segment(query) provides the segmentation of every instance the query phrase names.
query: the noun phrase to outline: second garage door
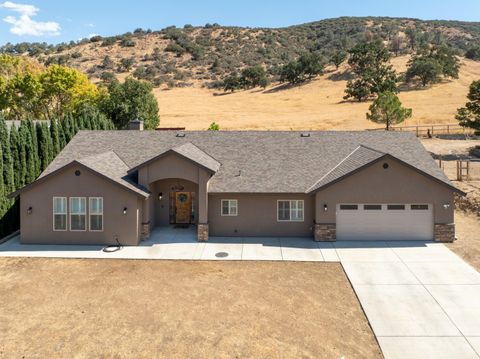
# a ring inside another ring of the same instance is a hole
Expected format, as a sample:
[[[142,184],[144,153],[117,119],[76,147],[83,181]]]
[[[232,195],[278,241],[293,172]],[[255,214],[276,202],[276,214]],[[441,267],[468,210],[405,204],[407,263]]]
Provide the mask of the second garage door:
[[[336,210],[336,218],[337,240],[433,240],[433,206],[430,204],[338,204]]]

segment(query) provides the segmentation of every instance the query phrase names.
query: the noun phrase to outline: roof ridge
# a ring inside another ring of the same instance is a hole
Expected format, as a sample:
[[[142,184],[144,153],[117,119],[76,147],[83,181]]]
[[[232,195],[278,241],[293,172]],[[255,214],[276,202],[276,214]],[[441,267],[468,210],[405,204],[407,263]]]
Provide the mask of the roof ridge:
[[[313,190],[316,186],[319,183],[339,167],[346,161],[355,153],[360,149],[363,148],[376,152],[382,155],[383,156],[388,154],[388,153],[381,151],[375,149],[364,145],[360,144],[351,152],[339,162],[324,175],[305,191],[307,193]]]
[[[371,147],[367,146],[363,144],[361,144],[353,151],[352,152],[352,153],[356,151],[358,148],[362,147],[367,149],[370,150],[383,154],[389,154],[386,152],[384,152]]]
[[[355,152],[363,145],[359,145],[351,152],[339,162],[324,175],[319,179],[311,186],[306,190],[306,193],[310,192],[315,186],[331,173],[337,168],[345,161]]]

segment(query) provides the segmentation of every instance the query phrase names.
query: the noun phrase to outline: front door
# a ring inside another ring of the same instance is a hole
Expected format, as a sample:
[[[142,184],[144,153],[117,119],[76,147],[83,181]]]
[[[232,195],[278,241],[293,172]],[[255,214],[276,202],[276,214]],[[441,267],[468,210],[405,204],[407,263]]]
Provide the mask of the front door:
[[[175,223],[191,223],[192,207],[192,197],[191,192],[175,192]]]

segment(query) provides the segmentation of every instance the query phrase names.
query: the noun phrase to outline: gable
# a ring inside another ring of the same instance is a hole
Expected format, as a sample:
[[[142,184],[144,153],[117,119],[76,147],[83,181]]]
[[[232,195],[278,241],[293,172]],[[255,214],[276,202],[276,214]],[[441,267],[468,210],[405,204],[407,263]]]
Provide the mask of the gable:
[[[9,197],[13,198],[26,192],[45,188],[45,186],[50,187],[53,183],[60,189],[64,189],[69,191],[73,191],[77,188],[82,188],[90,184],[96,187],[95,189],[99,194],[98,189],[105,189],[115,187],[120,191],[132,193],[138,196],[144,197],[148,197],[148,193],[140,190],[136,190],[123,185],[77,161],[73,161],[63,167],[38,178],[37,180],[10,194]],[[88,179],[88,183],[83,182],[86,178]]]
[[[144,165],[138,168],[138,182],[144,186],[149,186],[150,184],[159,180],[175,178],[183,179],[195,183],[199,183],[201,174],[209,171],[203,167],[179,154],[174,152],[168,152],[163,155],[158,157]]]
[[[402,193],[408,198],[412,192],[419,193],[423,191],[444,191],[450,193],[453,191],[463,195],[464,193],[452,186],[445,183],[390,155],[384,155],[322,186],[311,192],[320,194],[325,191],[332,191],[348,193],[350,197],[353,201],[368,197],[374,202],[376,197],[388,200],[388,194],[393,192],[397,196]]]

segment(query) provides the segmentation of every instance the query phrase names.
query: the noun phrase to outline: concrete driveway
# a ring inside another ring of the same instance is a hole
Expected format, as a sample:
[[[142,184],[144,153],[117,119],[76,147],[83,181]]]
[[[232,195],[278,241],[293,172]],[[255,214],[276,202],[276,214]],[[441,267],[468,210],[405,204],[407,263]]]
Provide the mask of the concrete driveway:
[[[335,242],[336,251],[358,297],[386,358],[480,358],[480,274],[443,245],[438,243],[409,242]]]

